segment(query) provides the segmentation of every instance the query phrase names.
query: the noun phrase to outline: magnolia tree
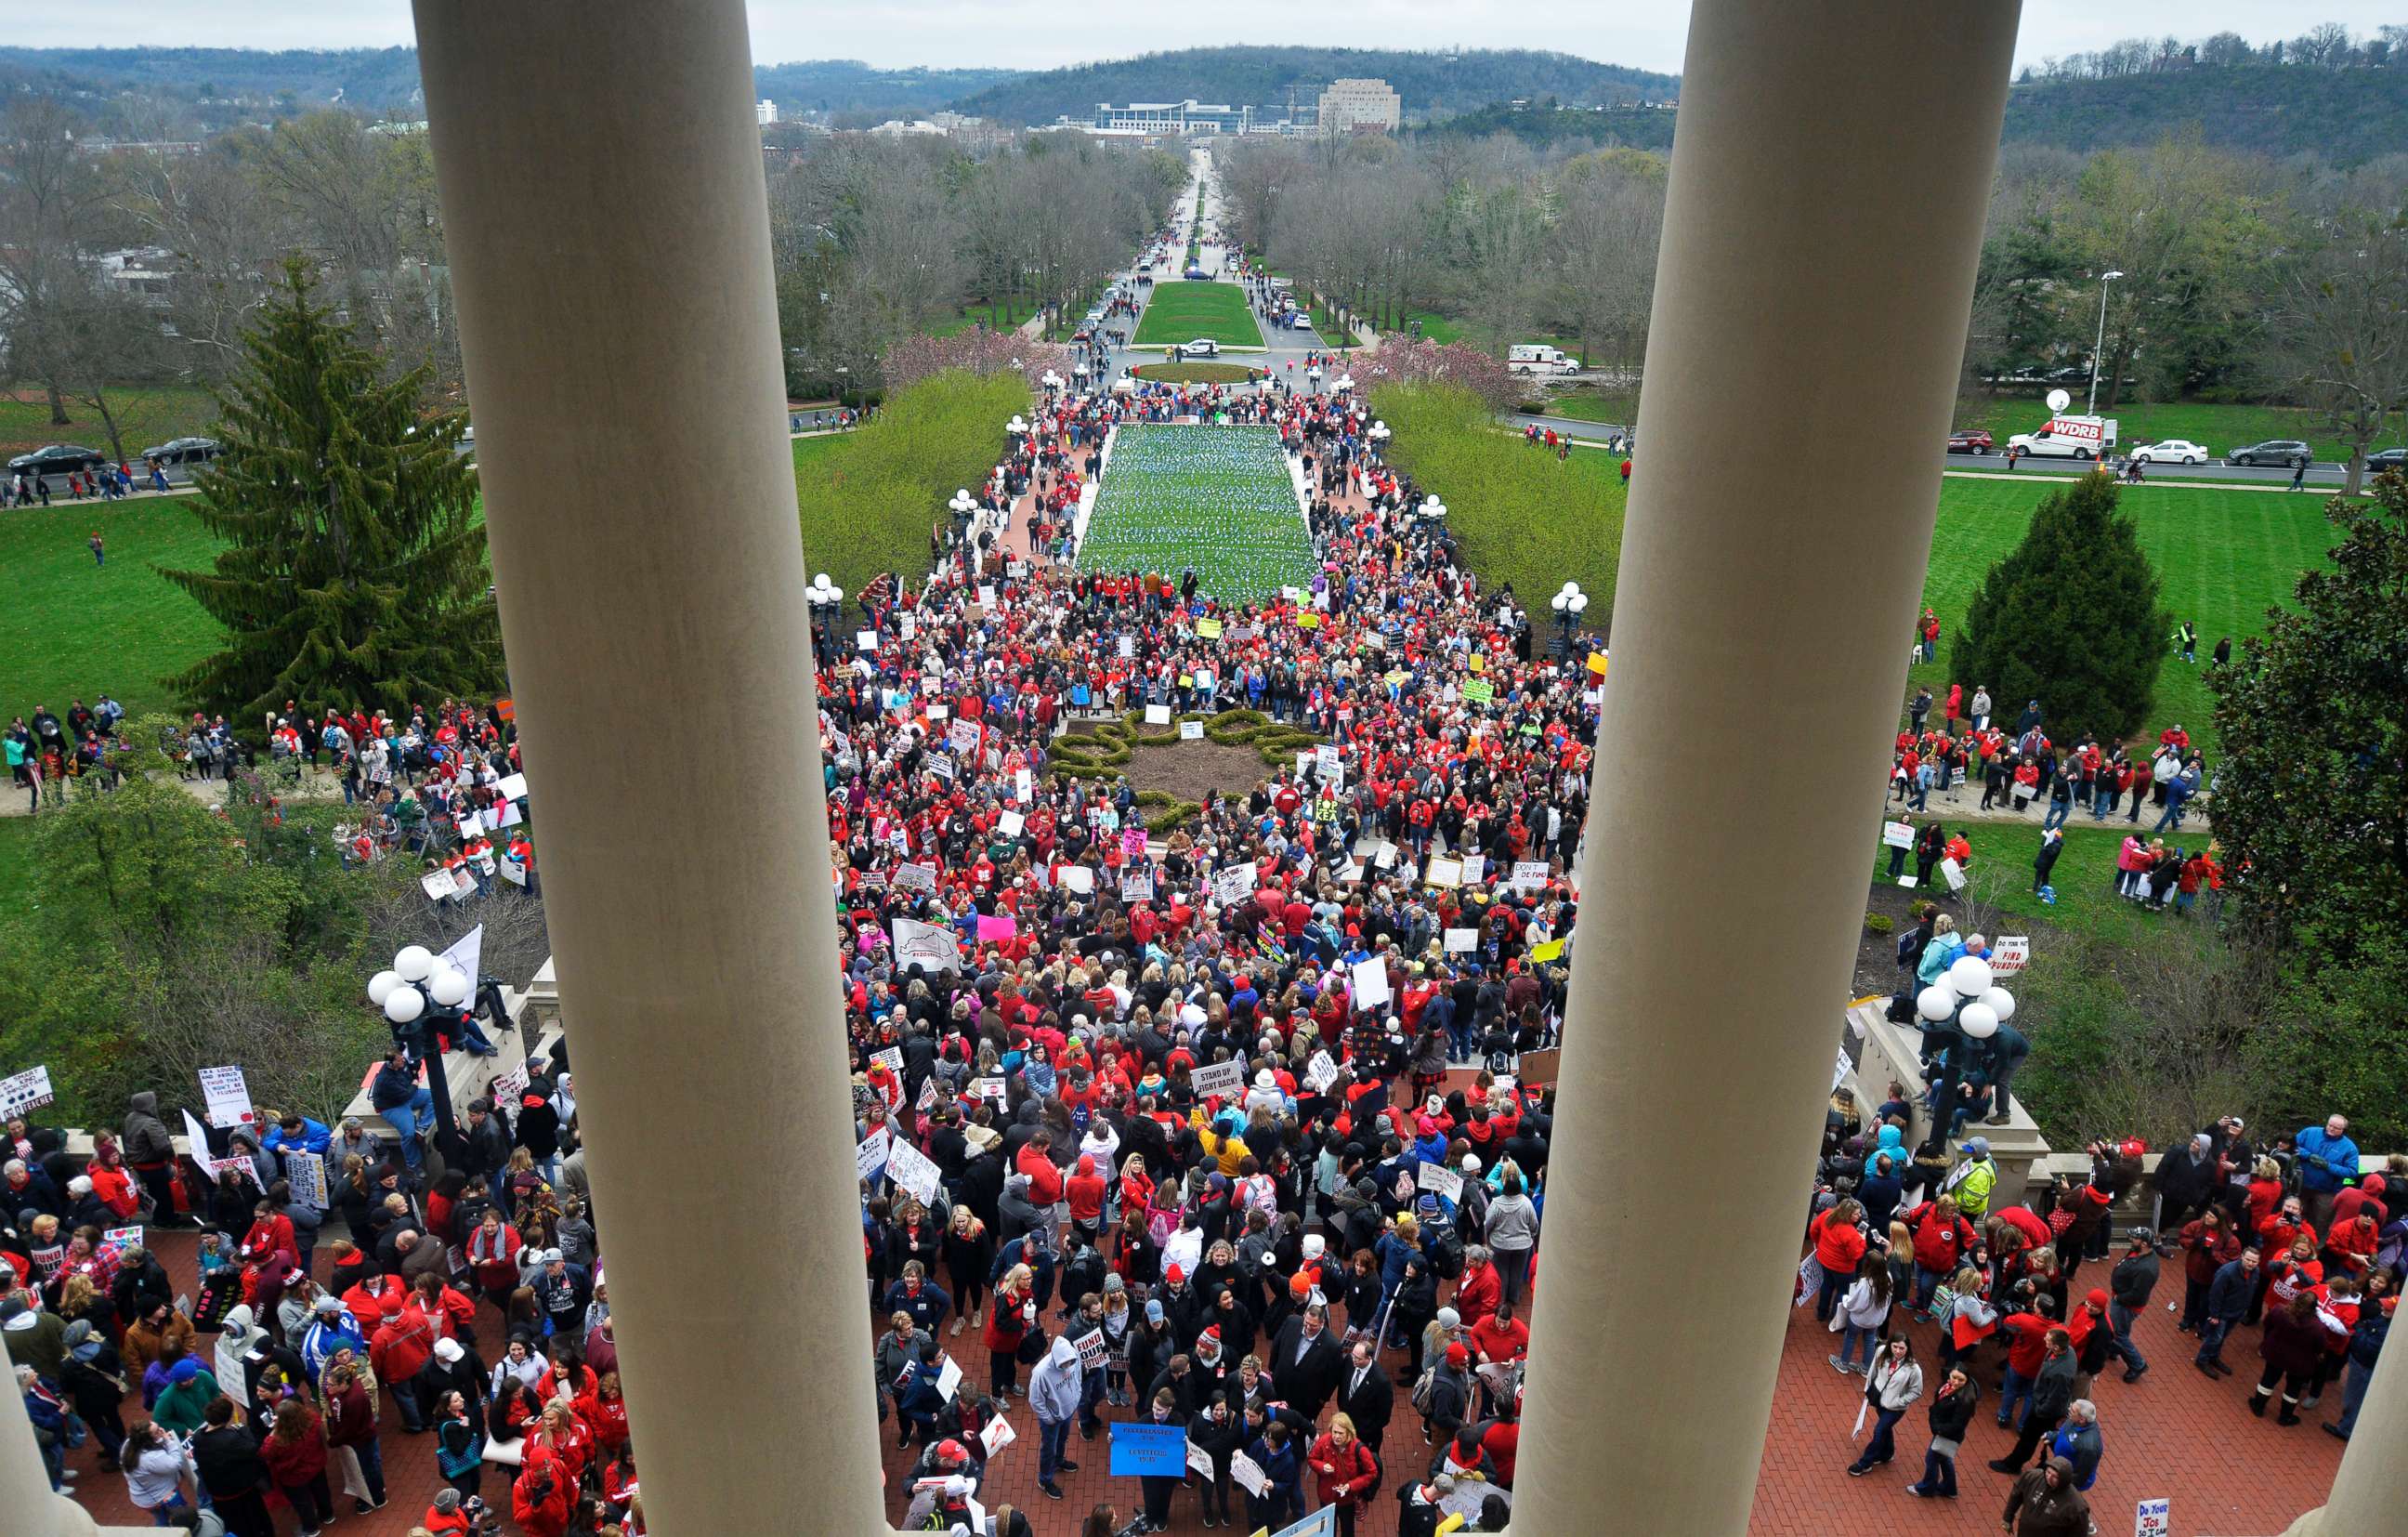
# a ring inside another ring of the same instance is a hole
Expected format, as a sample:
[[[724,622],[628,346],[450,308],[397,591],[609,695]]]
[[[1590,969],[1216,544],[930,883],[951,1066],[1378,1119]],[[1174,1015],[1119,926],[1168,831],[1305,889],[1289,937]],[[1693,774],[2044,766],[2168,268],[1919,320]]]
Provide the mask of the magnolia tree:
[[[939,373],[957,370],[982,376],[1018,371],[1036,389],[1049,369],[1068,380],[1074,365],[1068,348],[1034,341],[1012,333],[972,328],[945,338],[913,334],[893,344],[884,354],[882,366],[885,386],[896,392]]]
[[[1430,341],[1383,340],[1377,350],[1354,360],[1350,369],[1364,394],[1389,383],[1437,383],[1469,389],[1494,410],[1512,409],[1522,399],[1523,391],[1502,361],[1467,343],[1438,344]]]

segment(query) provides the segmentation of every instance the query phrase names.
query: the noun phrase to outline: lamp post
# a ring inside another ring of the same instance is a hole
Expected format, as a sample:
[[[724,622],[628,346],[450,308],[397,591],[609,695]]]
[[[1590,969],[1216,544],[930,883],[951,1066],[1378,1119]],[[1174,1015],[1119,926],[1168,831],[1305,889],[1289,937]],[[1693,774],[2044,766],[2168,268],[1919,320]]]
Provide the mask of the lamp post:
[[[1448,510],[1440,497],[1431,494],[1418,509],[1419,516],[1426,520],[1441,523],[1447,515]]]
[[[827,573],[817,573],[804,593],[811,613],[813,631],[823,667],[831,665],[834,628],[840,618],[845,591],[832,582]]]
[[[1575,582],[1567,581],[1559,591],[1550,599],[1550,606],[1555,612],[1561,628],[1560,645],[1562,655],[1568,659],[1571,654],[1572,637],[1590,600]]]
[[[1374,420],[1365,435],[1370,445],[1372,452],[1375,457],[1383,455],[1386,442],[1393,434],[1383,420]]]
[[[2016,1011],[2014,995],[1998,984],[1988,962],[1973,955],[1959,956],[1942,979],[1923,989],[1917,997],[1917,1013],[1926,1023],[1926,1033],[1947,1058],[1942,1079],[1934,1096],[1935,1128],[1944,1139],[1953,1128],[1958,1088],[1962,1082],[1971,1042],[1987,1041]]]
[[[366,989],[369,1001],[381,1010],[392,1027],[395,1041],[424,1063],[437,1128],[447,1136],[457,1129],[442,1052],[435,1034],[439,1010],[453,1016],[453,1034],[466,1041],[466,1030],[458,1024],[459,1014],[473,994],[474,983],[463,970],[422,946],[408,945],[396,952],[391,968],[371,977]]]
[[[2121,271],[2110,269],[2100,274],[2101,289],[2101,303],[2097,336],[2094,344],[2093,363],[2086,414],[2095,415],[2100,357],[2103,351],[2103,335],[2108,305],[2109,284],[2124,276]]]

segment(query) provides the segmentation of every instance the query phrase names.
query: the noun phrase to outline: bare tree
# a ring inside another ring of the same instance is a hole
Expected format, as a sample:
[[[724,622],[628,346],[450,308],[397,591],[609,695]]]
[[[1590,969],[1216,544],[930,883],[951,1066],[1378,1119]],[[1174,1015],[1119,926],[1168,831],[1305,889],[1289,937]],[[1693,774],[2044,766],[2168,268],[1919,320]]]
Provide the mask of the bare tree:
[[[7,374],[43,386],[49,396],[50,424],[63,427],[71,422],[65,409],[66,378],[73,360],[66,309],[79,302],[88,280],[81,267],[80,239],[102,208],[103,187],[73,152],[79,121],[63,105],[43,95],[25,94],[11,102],[0,122],[0,337],[6,337]]]
[[[2306,252],[2285,281],[2273,318],[2272,365],[2278,383],[2320,411],[2351,448],[2344,496],[2359,494],[2368,449],[2408,407],[2408,216],[2350,212],[2329,223],[2317,246]]]

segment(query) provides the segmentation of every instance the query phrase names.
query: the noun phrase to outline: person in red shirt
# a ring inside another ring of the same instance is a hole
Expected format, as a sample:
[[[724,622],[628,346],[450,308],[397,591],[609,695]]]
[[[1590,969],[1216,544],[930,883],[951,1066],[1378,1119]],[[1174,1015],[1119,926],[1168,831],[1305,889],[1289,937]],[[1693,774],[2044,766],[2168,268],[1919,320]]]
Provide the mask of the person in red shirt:
[[[1515,1318],[1513,1304],[1500,1301],[1490,1314],[1480,1318],[1469,1330],[1477,1364],[1509,1364],[1526,1357],[1530,1335],[1528,1327]]]
[[[1830,1209],[1816,1215],[1809,1226],[1809,1236],[1823,1276],[1815,1305],[1817,1320],[1828,1324],[1840,1297],[1855,1276],[1856,1270],[1867,1248],[1866,1239],[1859,1226],[1864,1211],[1854,1199],[1843,1199]]]
[[[1074,1173],[1066,1183],[1070,1219],[1086,1233],[1091,1243],[1099,1236],[1108,1182],[1096,1170],[1094,1156],[1083,1153],[1079,1156]],[[1032,1176],[1032,1193],[1036,1186]]]
[[[1050,1155],[1052,1137],[1051,1129],[1040,1128],[1021,1148],[1015,1158],[1014,1170],[1030,1177],[1028,1199],[1032,1204],[1041,1209],[1061,1201],[1065,1196],[1065,1181]]]
[[[512,1515],[524,1537],[565,1537],[573,1513],[573,1492],[576,1487],[575,1474],[551,1465],[539,1466],[531,1463],[513,1487],[511,1498]]]

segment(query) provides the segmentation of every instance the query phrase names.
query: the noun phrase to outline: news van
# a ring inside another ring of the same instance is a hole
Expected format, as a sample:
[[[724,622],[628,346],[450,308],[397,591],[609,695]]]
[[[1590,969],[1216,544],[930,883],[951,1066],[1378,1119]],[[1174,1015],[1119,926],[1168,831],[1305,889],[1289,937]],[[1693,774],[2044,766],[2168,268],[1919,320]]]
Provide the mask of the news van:
[[[1508,371],[1542,374],[1577,372],[1579,367],[1578,362],[1556,347],[1535,344],[1521,344],[1509,347]]]
[[[2057,413],[2044,426],[2032,433],[2011,436],[2007,449],[2034,456],[2061,456],[2085,460],[2100,458],[2117,444],[2117,420],[2092,416]]]

